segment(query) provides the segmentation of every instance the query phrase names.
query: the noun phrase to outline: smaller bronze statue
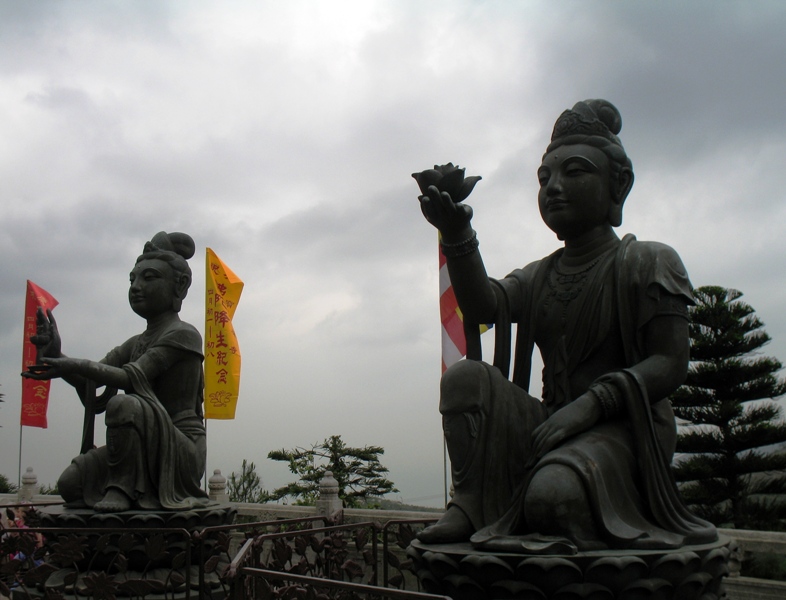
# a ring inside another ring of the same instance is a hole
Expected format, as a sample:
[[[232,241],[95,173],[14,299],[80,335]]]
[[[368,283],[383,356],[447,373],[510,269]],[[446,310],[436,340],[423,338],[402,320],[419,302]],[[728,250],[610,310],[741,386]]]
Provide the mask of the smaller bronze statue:
[[[206,443],[202,412],[203,377],[201,336],[193,326],[180,320],[178,313],[193,278],[187,262],[196,250],[192,238],[186,234],[159,232],[144,248],[130,274],[129,302],[133,311],[148,321],[146,330],[113,349],[99,362],[62,355],[60,334],[51,312],[38,311],[37,334],[30,339],[39,347],[40,366],[22,375],[34,379],[62,378],[77,389],[83,404],[87,399],[84,393],[86,379],[108,388],[95,405],[96,412],[105,412],[107,446],[87,450],[73,460],[58,480],[58,488],[68,507],[91,507],[98,512],[119,512],[131,509],[156,510],[183,510],[207,505],[209,501],[200,484],[206,462]]]

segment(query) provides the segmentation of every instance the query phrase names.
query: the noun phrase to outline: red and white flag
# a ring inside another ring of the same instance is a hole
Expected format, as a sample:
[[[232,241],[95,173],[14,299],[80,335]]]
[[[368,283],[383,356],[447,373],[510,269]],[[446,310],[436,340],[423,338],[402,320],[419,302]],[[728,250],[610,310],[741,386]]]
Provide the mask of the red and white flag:
[[[23,351],[23,371],[27,371],[31,365],[36,364],[36,347],[30,340],[31,336],[36,335],[37,327],[36,315],[37,309],[50,310],[57,306],[58,302],[52,295],[29,280],[27,280],[25,307]],[[50,385],[51,381],[41,381],[22,377],[22,398],[20,424],[24,426],[47,428],[47,413]]]
[[[463,326],[463,316],[460,309],[450,280],[445,257],[439,245],[439,279],[441,334],[442,360],[442,372],[457,362],[466,355],[466,339]]]

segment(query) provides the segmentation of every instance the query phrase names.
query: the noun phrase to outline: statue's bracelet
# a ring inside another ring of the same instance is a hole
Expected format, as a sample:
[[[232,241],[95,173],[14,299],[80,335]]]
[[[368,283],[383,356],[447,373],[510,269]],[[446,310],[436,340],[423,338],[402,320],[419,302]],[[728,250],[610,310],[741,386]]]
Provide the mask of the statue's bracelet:
[[[472,237],[457,243],[449,244],[442,242],[441,245],[442,251],[445,257],[450,258],[454,258],[464,256],[476,251],[479,246],[476,232],[473,231]]]

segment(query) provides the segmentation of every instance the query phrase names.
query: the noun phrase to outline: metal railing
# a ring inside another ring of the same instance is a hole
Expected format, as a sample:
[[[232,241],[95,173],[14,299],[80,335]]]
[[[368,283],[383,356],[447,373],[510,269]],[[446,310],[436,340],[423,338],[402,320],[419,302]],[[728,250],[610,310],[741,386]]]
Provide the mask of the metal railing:
[[[329,582],[323,588],[336,591],[341,598],[385,597],[396,598],[438,598],[421,592],[416,577],[407,571],[409,564],[402,556],[417,527],[434,520],[395,520],[382,525],[370,521],[341,524],[339,513],[332,517],[314,516],[207,527],[190,531],[182,528],[40,527],[6,529],[0,545],[0,595],[9,595],[14,590],[14,598],[40,598],[46,589],[67,598],[86,595],[97,599],[123,596],[176,598],[256,598],[264,585],[263,597],[292,597],[293,590],[307,582]],[[276,578],[261,578],[263,573],[280,573]]]
[[[189,532],[184,529],[41,528],[7,529],[0,545],[0,596],[16,589],[15,598],[40,597],[44,584],[70,595],[75,586],[99,599],[124,594],[142,598],[149,596],[191,598],[254,598],[265,589],[262,597],[297,597],[296,590],[326,582],[324,589],[363,597],[371,587],[381,598],[435,598],[422,593],[405,551],[419,528],[435,521],[439,513],[430,518],[407,519],[404,511],[343,511],[353,522],[337,523],[335,518],[317,515],[216,526]],[[720,530],[724,534],[739,541],[740,559],[751,552],[767,552],[786,557],[786,533],[734,530]],[[742,577],[733,563],[727,585],[730,599],[747,598],[749,589],[786,597],[786,583]],[[0,507],[36,507],[36,504],[10,502]],[[275,505],[265,505],[265,515],[278,515]],[[375,515],[386,518],[383,524],[368,520]],[[49,579],[57,570],[60,579],[56,586]],[[39,547],[37,533],[44,537]]]

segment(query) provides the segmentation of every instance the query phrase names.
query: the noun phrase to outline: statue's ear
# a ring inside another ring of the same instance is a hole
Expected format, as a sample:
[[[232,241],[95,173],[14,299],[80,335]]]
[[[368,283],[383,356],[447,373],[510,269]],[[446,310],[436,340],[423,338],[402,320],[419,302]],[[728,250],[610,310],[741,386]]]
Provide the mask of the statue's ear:
[[[181,300],[185,298],[192,281],[191,276],[186,274],[179,275],[175,284],[175,295]]]
[[[182,301],[186,296],[191,283],[191,276],[187,274],[182,274],[177,277],[174,288],[173,303],[172,307],[175,312],[179,312],[182,306]]]
[[[633,171],[628,167],[624,167],[620,172],[618,176],[612,183],[612,205],[609,212],[609,222],[614,227],[620,226],[622,222],[622,211],[624,203],[632,187],[634,179]]]

